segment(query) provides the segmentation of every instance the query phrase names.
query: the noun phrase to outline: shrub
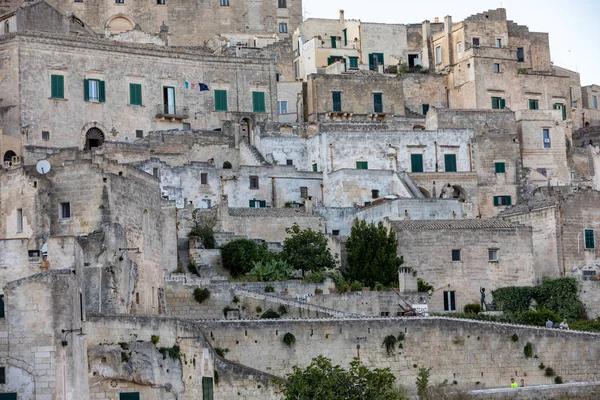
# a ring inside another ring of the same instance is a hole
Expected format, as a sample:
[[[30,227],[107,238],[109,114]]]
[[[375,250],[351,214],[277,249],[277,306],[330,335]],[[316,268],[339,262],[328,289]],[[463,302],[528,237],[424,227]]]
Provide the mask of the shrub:
[[[226,348],[215,347],[214,350],[217,355],[222,358],[225,358],[225,355],[230,351],[228,350],[230,349]]]
[[[545,376],[550,377],[556,376],[555,375],[555,371],[550,367],[546,367],[545,372]]]
[[[199,273],[196,266],[195,262],[192,260],[190,260],[187,267],[189,272],[193,274],[195,274],[199,276]]]
[[[267,262],[254,262],[252,269],[250,272],[251,279],[255,281],[283,281],[291,279],[294,275],[294,270],[288,263],[282,260],[271,260]]]
[[[232,300],[232,301],[234,304],[238,304],[240,301],[239,297],[238,296],[234,296]]]
[[[474,303],[470,303],[472,304],[466,304],[464,307],[464,313],[469,313],[478,314],[481,312],[481,308],[480,304]]]
[[[511,339],[513,342],[517,342],[519,339],[517,334],[515,333],[514,333],[511,338]]]
[[[427,399],[427,392],[429,388],[429,381],[431,368],[420,367],[418,372],[417,381],[416,379],[417,392],[419,396],[423,399]]]
[[[213,229],[211,226],[197,226],[192,229],[188,235],[189,238],[197,238],[202,244],[205,249],[214,249],[216,246],[216,242]]]
[[[294,335],[293,334],[288,332],[283,337],[283,341],[288,347],[292,347],[296,340]]]
[[[395,346],[397,341],[397,338],[393,335],[389,335],[384,338],[382,345],[382,347],[385,347],[388,356],[393,355],[395,350]]]
[[[309,274],[306,275],[303,279],[304,283],[322,283],[325,279],[327,277],[327,273],[324,271],[314,271]]]
[[[528,341],[524,347],[524,354],[526,358],[531,358],[533,355],[533,347],[531,343],[529,342]]]
[[[287,309],[284,305],[280,305],[278,308],[277,312],[281,315],[283,315],[287,314],[288,310]]]
[[[360,282],[355,280],[351,285],[351,291],[361,291],[364,286],[364,283]]]
[[[418,292],[427,292],[430,296],[434,291],[434,287],[427,282],[420,278],[417,279],[418,288]]]
[[[257,306],[255,310],[257,314],[258,314],[262,313],[263,309],[262,311],[262,307],[258,306]]]
[[[538,367],[540,370],[544,370],[546,368],[544,364],[542,363],[540,363]]]
[[[269,285],[265,287],[264,290],[265,293],[273,293],[275,290],[273,286]]]
[[[563,384],[563,380],[561,376],[556,376],[554,379],[555,384]]]
[[[279,319],[280,317],[280,315],[276,312],[271,309],[268,310],[262,314],[260,318],[263,319]]]
[[[181,357],[180,346],[176,344],[174,346],[170,348],[164,347],[159,348],[158,351],[163,355],[163,359],[166,359],[168,355],[169,357],[175,360],[181,360]]]
[[[210,291],[208,288],[200,289],[201,288],[196,288],[193,293],[194,297],[194,298],[197,302],[201,304],[210,297]]]
[[[580,330],[596,332],[600,332],[600,319],[595,319],[597,320],[583,320],[570,322],[569,325],[570,329],[575,330]]]
[[[240,239],[229,242],[221,248],[221,251],[223,267],[230,272],[234,277],[248,273],[252,270],[255,262],[268,262],[274,260],[274,255],[268,251],[266,242],[260,245],[252,240],[246,239]]]
[[[321,295],[323,294],[323,290],[319,288],[315,288],[315,295]]]
[[[536,311],[526,311],[520,312],[515,314],[515,323],[527,325],[541,326],[545,326],[547,320],[550,319],[554,321],[560,320],[560,316],[554,311],[543,309]]]
[[[219,386],[218,385],[220,381],[220,377],[218,372],[215,368],[214,373],[214,381],[215,385]]]

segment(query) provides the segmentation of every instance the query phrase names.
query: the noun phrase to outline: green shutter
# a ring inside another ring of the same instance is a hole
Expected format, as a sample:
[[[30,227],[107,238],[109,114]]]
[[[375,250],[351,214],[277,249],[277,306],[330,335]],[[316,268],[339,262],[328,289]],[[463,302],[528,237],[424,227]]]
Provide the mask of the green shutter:
[[[500,204],[499,196],[494,196],[493,201],[493,205],[495,206],[499,206]]]
[[[428,111],[430,107],[429,104],[422,104],[422,111],[423,115],[427,115]]]
[[[249,207],[251,208],[255,207],[255,200],[249,200]]]
[[[0,294],[0,318],[5,318],[5,310],[4,295],[2,294]]]
[[[595,247],[595,240],[594,231],[590,229],[586,229],[584,232],[585,238],[585,248],[588,249],[594,249]]]
[[[506,204],[504,205],[508,206],[511,206],[512,204],[512,197],[510,196],[505,196],[506,200]]]
[[[457,172],[457,164],[456,155],[454,154],[445,154],[444,156],[445,168],[445,172]]]
[[[130,104],[133,105],[137,105],[141,106],[142,104],[142,88],[141,84],[136,84],[130,83]]]
[[[558,110],[562,110],[562,116],[563,120],[566,120],[567,116],[566,112],[566,108],[564,104],[559,103],[555,103],[553,106],[554,109]]]
[[[352,69],[358,69],[358,57],[349,57],[349,68]]]
[[[216,90],[214,91],[215,101],[215,111],[226,111],[228,110],[227,97],[227,91],[225,90]]]
[[[357,161],[356,164],[356,168],[359,169],[364,169],[364,170],[368,169],[368,162],[361,161]]]
[[[266,201],[260,201],[260,207],[262,208],[266,208]]]
[[[384,61],[384,54],[382,53],[372,53],[370,54],[369,55],[369,69],[372,70],[377,71],[378,69],[378,65],[383,65]]]
[[[374,108],[374,112],[377,113],[383,113],[383,106],[382,93],[375,93],[373,94]]]
[[[341,112],[342,110],[341,96],[341,92],[332,92],[333,111],[336,112]]]
[[[501,98],[500,101],[500,109],[505,109],[506,107],[506,103],[505,99]]]
[[[202,400],[214,400],[213,387],[213,378],[211,377],[203,377],[202,380],[202,387],[203,395]]]
[[[84,101],[89,101],[89,81],[88,79],[84,79]]]
[[[124,392],[119,394],[119,400],[140,400],[140,396],[139,392]]]
[[[51,75],[51,97],[57,99],[64,99],[64,76],[60,75]]]
[[[532,110],[538,110],[539,108],[539,102],[538,100],[534,100],[530,99],[529,102],[529,109]]]
[[[318,166],[316,163],[312,165],[312,168],[313,172],[318,172]]]
[[[333,36],[331,38],[331,48],[336,48],[336,38],[337,37]]]
[[[263,92],[253,92],[253,112],[258,113],[264,113],[265,111],[265,93]]]
[[[98,81],[98,88],[99,98],[99,102],[105,102],[105,82],[103,81]]]
[[[130,91],[130,100],[129,104],[132,105],[136,105],[136,97],[135,88],[135,84],[130,83],[129,87]]]
[[[498,97],[493,97],[491,98],[492,104],[492,109],[501,109],[501,101],[502,99]]]
[[[423,155],[421,154],[411,154],[411,172],[417,173],[422,172],[423,172]]]
[[[332,57],[328,57],[327,62],[327,64],[328,66],[333,64],[334,60]]]
[[[347,29],[344,29],[343,32],[344,42],[344,46],[347,46],[348,42],[347,37]]]
[[[505,163],[503,162],[496,162],[495,165],[495,173],[498,174],[504,174],[506,171]]]

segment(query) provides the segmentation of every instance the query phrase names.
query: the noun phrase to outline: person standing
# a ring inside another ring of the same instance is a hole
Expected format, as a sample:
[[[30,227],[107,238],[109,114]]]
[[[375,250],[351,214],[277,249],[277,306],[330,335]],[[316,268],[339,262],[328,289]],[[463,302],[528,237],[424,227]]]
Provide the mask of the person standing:
[[[520,387],[525,387],[525,384],[524,379],[521,379],[520,382]]]
[[[568,330],[569,328],[568,323],[567,325],[567,321],[568,320],[564,319],[563,320],[560,324],[560,326],[559,324],[560,329]]]
[[[554,324],[552,320],[549,317],[546,323],[546,327],[549,328],[553,328]]]
[[[516,383],[514,378],[511,378],[511,388],[518,388],[519,386],[517,382]]]

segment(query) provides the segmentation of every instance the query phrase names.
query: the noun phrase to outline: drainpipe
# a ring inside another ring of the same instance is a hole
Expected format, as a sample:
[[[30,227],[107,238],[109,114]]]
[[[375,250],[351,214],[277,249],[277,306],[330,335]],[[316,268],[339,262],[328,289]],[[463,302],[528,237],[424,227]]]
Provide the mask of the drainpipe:
[[[469,143],[466,145],[468,146],[469,164],[469,171],[472,172],[473,170],[472,159],[471,144]]]
[[[333,145],[331,142],[329,145],[330,152],[330,156],[331,172],[335,171],[334,170],[334,166],[333,151]]]
[[[563,272],[562,274],[563,278],[566,277],[566,263],[564,249],[564,238],[563,234],[564,234],[563,214],[563,210],[562,205],[559,205],[559,212],[560,234],[560,239],[562,264],[562,268]]]
[[[434,143],[435,153],[435,172],[438,172],[439,170],[438,150],[438,145],[436,140]]]
[[[273,208],[276,208],[277,204],[276,205],[277,200],[276,195],[276,178],[273,177],[271,180],[272,184],[272,202]]]
[[[321,192],[322,200],[322,204],[324,207],[324,185],[322,184],[320,184]]]
[[[176,205],[175,210],[175,231],[176,239],[177,257],[177,261],[178,263],[177,268],[179,268],[180,257],[180,253],[178,235],[178,224],[179,226],[178,217],[178,210],[179,210]]]

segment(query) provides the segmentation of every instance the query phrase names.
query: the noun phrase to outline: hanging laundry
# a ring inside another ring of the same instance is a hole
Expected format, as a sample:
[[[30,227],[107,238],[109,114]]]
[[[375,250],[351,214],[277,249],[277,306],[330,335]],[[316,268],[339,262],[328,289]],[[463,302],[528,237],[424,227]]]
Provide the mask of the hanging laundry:
[[[191,86],[192,89],[195,89],[195,83],[192,83]]]
[[[208,91],[210,90],[208,86],[209,85],[207,85],[203,83],[198,83],[199,90],[202,91]]]
[[[184,84],[186,89],[190,88],[189,87],[189,82],[185,81]]]

